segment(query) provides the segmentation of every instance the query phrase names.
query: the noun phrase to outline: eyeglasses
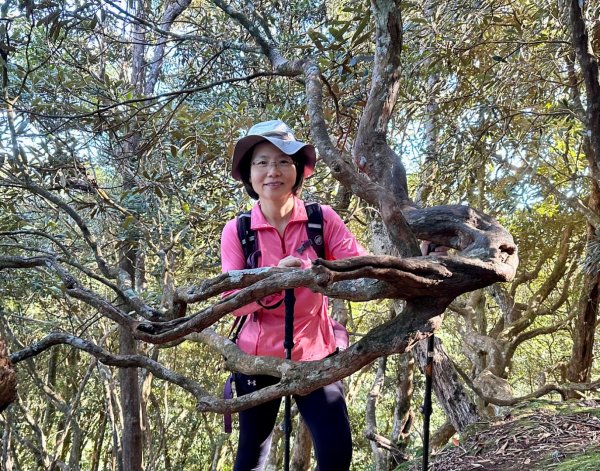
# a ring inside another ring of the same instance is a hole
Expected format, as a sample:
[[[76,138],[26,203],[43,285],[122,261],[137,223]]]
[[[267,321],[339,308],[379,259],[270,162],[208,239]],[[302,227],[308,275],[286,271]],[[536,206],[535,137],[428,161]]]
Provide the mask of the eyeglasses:
[[[288,159],[283,159],[270,161],[263,159],[257,159],[251,163],[252,167],[258,170],[266,170],[271,167],[275,167],[281,170],[286,171],[291,169],[295,164],[292,160]]]

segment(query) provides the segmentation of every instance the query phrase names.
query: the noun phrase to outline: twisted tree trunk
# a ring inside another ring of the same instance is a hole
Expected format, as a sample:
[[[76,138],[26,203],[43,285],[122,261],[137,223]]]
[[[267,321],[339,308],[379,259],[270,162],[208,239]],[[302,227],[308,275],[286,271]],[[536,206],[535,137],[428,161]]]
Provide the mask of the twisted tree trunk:
[[[586,92],[587,104],[585,120],[587,132],[584,138],[583,148],[589,163],[592,181],[588,203],[588,207],[595,216],[600,216],[600,70],[598,60],[591,50],[591,46],[583,12],[583,3],[579,0],[571,0],[570,15],[572,34],[572,41],[581,70]],[[596,322],[598,318],[598,311],[600,299],[600,271],[595,270],[586,275],[580,299],[579,314],[576,321],[573,337],[574,342],[572,355],[567,372],[567,378],[574,382],[585,382],[590,379]],[[588,220],[588,242],[599,238],[600,228],[594,221]]]

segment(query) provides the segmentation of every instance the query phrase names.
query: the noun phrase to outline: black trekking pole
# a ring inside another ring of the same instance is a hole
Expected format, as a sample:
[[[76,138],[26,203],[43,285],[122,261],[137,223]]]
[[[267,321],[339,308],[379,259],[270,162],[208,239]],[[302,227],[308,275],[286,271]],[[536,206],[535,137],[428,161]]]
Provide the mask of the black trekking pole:
[[[292,356],[292,351],[294,344],[293,340],[295,295],[293,289],[286,289],[285,292],[284,302],[285,308],[285,321],[284,346],[286,359],[291,360]],[[289,471],[290,461],[291,418],[291,398],[288,394],[284,399],[284,431],[285,435],[284,450],[284,470]]]
[[[428,467],[429,453],[429,442],[430,422],[430,418],[432,411],[432,390],[433,368],[434,346],[434,336],[433,334],[428,338],[427,355],[427,361],[424,369],[425,377],[425,391],[423,409],[424,420],[423,425],[423,463],[422,470],[427,471]]]

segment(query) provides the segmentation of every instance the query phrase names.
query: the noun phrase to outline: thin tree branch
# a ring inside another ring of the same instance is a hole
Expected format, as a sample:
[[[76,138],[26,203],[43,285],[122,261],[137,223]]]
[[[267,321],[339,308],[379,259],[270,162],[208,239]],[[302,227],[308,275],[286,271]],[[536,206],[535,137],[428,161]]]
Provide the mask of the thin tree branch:
[[[165,37],[183,41],[196,41],[213,45],[223,48],[238,50],[243,52],[260,54],[260,49],[245,44],[230,40],[222,41],[215,40],[214,38],[193,34],[181,34],[162,28],[154,23],[139,17],[124,9],[114,2],[110,0],[105,1],[118,11],[122,13],[122,17],[109,10],[108,11],[114,16],[120,19],[124,19],[128,18],[132,19],[136,22],[143,25]]]
[[[513,406],[519,403],[544,396],[556,392],[565,400],[570,392],[579,392],[596,391],[600,389],[600,380],[589,383],[574,383],[552,384],[547,384],[532,393],[522,396],[509,399],[505,399],[486,396],[481,389],[476,386],[464,371],[463,371],[455,364],[455,368],[470,389],[486,402],[492,404],[499,406]]]
[[[225,79],[213,82],[205,85],[149,96],[131,99],[100,107],[93,111],[74,115],[51,115],[34,112],[23,108],[15,108],[15,110],[41,118],[75,120],[86,118],[101,114],[111,110],[122,106],[161,100],[162,99],[176,97],[182,95],[190,95],[202,91],[208,90],[215,87],[226,84],[240,82],[248,82],[256,78],[263,77],[277,76],[282,74],[275,72],[259,72],[242,77]]]

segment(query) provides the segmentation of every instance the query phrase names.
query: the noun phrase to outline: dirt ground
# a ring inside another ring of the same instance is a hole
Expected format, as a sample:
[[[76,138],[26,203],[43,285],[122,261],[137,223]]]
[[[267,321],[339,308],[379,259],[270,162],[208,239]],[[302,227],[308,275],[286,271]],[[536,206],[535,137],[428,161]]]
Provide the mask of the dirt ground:
[[[528,471],[532,470],[583,471],[600,471],[600,400],[587,400],[576,402],[559,402],[539,401],[515,408],[505,417],[493,422],[475,424],[464,433],[460,440],[454,440],[435,456],[431,457],[429,471]],[[418,470],[421,466],[413,466],[410,470]]]

